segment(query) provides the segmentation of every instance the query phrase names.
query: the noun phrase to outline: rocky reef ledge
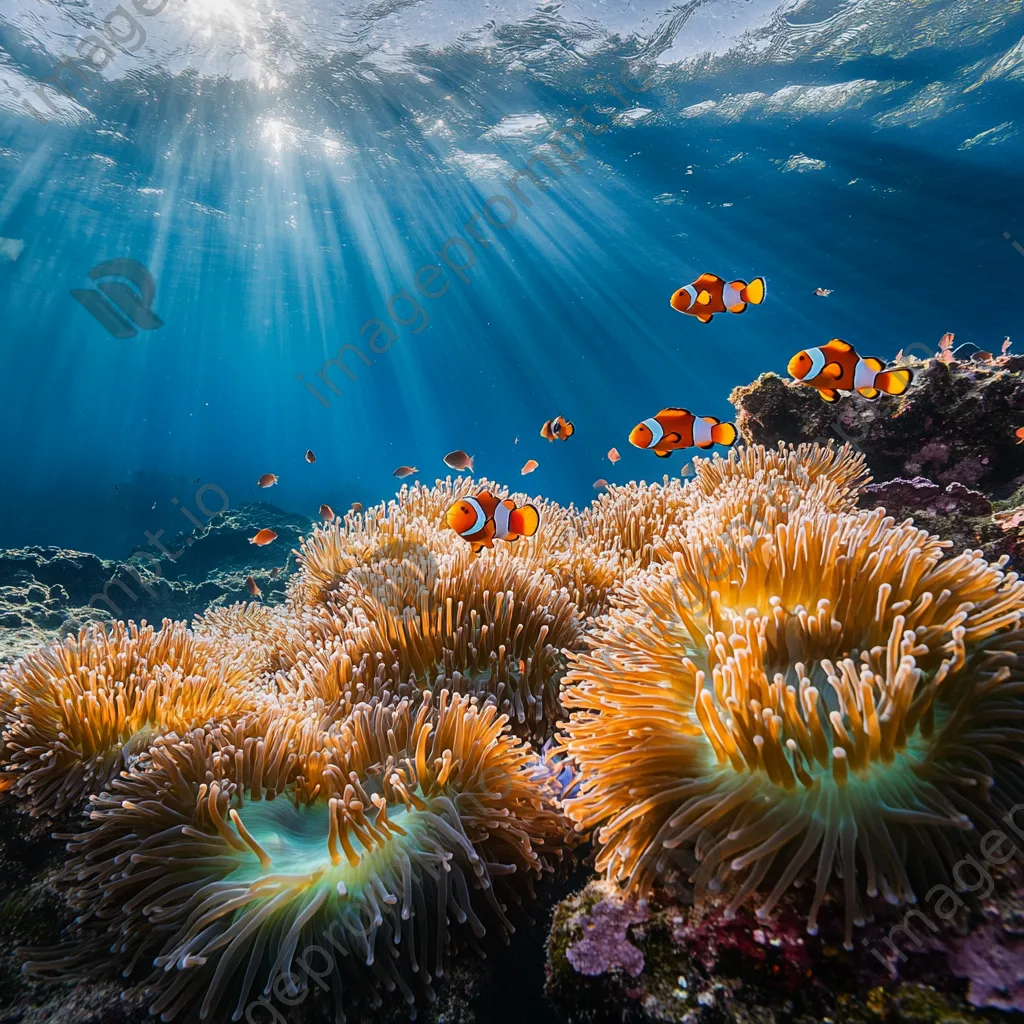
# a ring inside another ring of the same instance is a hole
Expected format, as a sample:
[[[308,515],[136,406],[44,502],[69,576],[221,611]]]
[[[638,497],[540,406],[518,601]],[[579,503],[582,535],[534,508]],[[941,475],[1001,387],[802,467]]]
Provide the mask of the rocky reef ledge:
[[[264,503],[249,503],[216,515],[199,530],[183,533],[171,541],[137,548],[121,561],[103,559],[94,554],[47,546],[0,550],[0,664],[12,661],[32,648],[77,631],[88,622],[121,619],[159,623],[164,618],[187,620],[213,606],[251,599],[245,584],[251,574],[269,604],[282,599],[295,558],[289,554],[310,527],[310,520]],[[247,541],[263,527],[273,528],[279,537],[271,546],[259,548]]]
[[[1024,424],[1024,355],[949,362],[908,358],[901,361],[916,374],[912,387],[904,397],[880,396],[875,402],[848,396],[833,404],[823,402],[815,390],[766,372],[751,384],[734,390],[729,399],[737,408],[737,425],[743,442],[773,445],[780,440],[792,443],[830,439],[851,444],[864,455],[873,479],[861,499],[862,508],[882,506],[897,519],[912,517],[917,524],[953,542],[952,550],[979,549],[991,560],[1008,553],[1015,561],[1024,535],[1024,445],[1019,445],[1014,431]]]

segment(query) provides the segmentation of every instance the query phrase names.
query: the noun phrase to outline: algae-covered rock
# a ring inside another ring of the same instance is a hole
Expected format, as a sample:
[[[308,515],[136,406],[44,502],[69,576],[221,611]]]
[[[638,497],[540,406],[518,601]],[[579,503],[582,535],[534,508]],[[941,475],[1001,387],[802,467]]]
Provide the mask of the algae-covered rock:
[[[766,373],[752,384],[734,390],[730,399],[737,408],[737,428],[746,443],[774,444],[779,440],[796,442],[831,437],[849,441],[864,453],[876,482],[902,477],[924,477],[944,487],[954,482],[997,499],[1006,498],[1024,482],[1024,447],[1018,446],[1014,431],[1024,423],[1024,356],[1010,356],[987,362],[945,363],[935,360],[904,360],[914,372],[914,381],[905,396],[882,396],[873,401],[847,394],[834,404],[825,403],[813,388]]]
[[[897,971],[862,946],[849,951],[829,941],[832,932],[841,934],[838,903],[825,905],[820,937],[809,935],[791,894],[766,921],[744,906],[733,915],[713,899],[695,906],[660,890],[644,905],[628,900],[606,882],[594,881],[556,907],[548,943],[548,993],[568,1024],[671,1022],[678,1024],[809,1024],[813,1021],[835,1024],[922,1024],[927,1021],[967,1024],[1009,1019],[990,1004],[974,1007],[966,996],[968,985],[950,971],[945,941],[923,942]],[[897,917],[864,932],[872,947],[901,919]]]

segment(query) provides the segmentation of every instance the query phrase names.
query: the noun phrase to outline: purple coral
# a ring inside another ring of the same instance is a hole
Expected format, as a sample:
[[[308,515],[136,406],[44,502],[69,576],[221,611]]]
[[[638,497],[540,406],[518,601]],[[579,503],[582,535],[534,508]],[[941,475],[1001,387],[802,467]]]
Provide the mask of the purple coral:
[[[632,925],[644,923],[648,918],[646,910],[637,904],[606,899],[594,906],[587,917],[581,921],[584,937],[567,950],[566,957],[577,972],[590,976],[600,975],[614,969],[621,969],[634,978],[643,973],[644,959],[642,952],[629,941],[628,930]]]
[[[1024,939],[1010,938],[1002,927],[991,922],[964,939],[954,940],[948,963],[956,975],[970,979],[967,999],[973,1006],[990,1007],[1008,1011],[1024,1011]]]

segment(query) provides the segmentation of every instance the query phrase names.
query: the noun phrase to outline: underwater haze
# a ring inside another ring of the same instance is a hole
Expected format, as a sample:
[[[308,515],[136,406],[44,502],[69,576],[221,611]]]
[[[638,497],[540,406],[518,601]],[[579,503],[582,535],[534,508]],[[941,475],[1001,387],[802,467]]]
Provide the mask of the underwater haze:
[[[5,0],[0,16],[0,379],[3,388],[1,546],[47,543],[119,557],[149,533],[191,530],[187,517],[262,498],[314,519],[323,501],[340,510],[390,497],[402,464],[427,483],[450,472],[441,459],[454,448],[471,454],[477,474],[578,506],[592,500],[595,480],[654,479],[683,466],[629,445],[630,428],[668,406],[731,420],[730,390],[770,370],[784,375],[791,355],[837,336],[886,361],[902,349],[929,354],[945,330],[991,351],[1017,330],[1024,261],[1024,149],[1018,127],[1024,83],[1024,4],[1019,0],[750,0],[507,2],[452,0]],[[670,308],[671,293],[706,273],[768,283],[765,304],[703,324]],[[539,428],[560,414],[577,428],[568,443],[544,441]],[[280,477],[273,491],[256,489],[263,473]]]

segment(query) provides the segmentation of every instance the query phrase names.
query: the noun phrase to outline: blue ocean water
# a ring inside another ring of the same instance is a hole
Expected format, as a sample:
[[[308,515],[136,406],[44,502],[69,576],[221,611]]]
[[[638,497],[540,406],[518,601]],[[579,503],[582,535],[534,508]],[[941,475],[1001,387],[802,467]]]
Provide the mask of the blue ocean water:
[[[417,466],[422,481],[445,475],[444,453],[460,447],[475,457],[477,473],[564,502],[589,503],[595,480],[653,479],[683,466],[629,447],[631,426],[668,405],[729,419],[729,390],[785,365],[796,351],[842,336],[864,354],[932,351],[944,331],[991,350],[1021,331],[1024,213],[1020,119],[1024,89],[1024,4],[1019,0],[732,0],[467,3],[463,0],[86,0],[7,0],[0,15],[0,378],[2,383],[0,545],[59,544],[116,556],[162,528],[170,537],[223,507],[259,498],[315,517],[320,504],[371,503],[395,493],[397,465]],[[670,294],[702,273],[768,280],[765,304],[703,325],[669,308]],[[152,279],[151,319],[121,274],[89,272],[114,259],[141,265]],[[541,423],[559,413],[576,423],[566,444],[540,439]],[[264,472],[281,478],[271,492],[254,486]]]

